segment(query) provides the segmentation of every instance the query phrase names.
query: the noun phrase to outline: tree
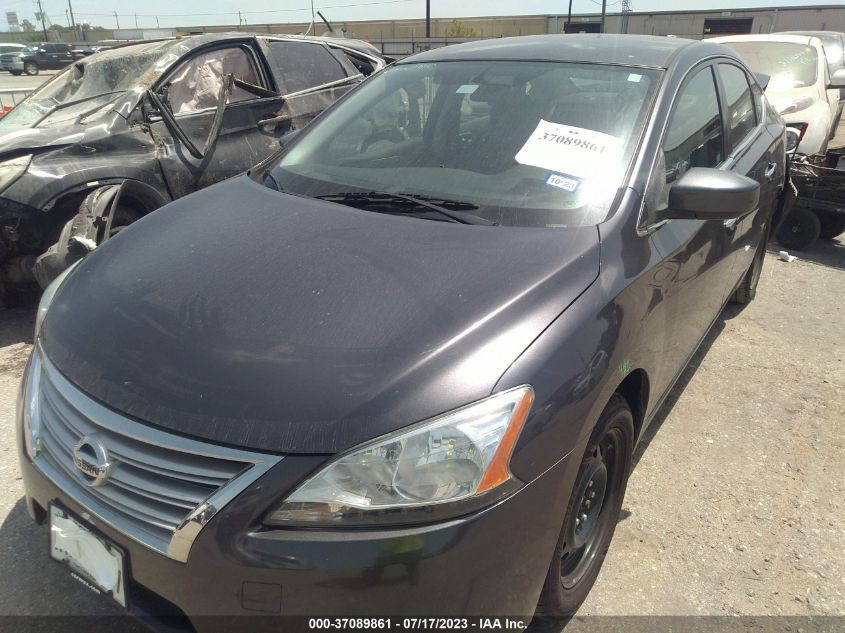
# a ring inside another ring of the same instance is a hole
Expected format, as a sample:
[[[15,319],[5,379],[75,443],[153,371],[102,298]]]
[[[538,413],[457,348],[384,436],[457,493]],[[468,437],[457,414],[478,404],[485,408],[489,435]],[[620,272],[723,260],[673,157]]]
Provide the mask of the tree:
[[[447,37],[462,38],[470,38],[478,36],[473,28],[464,25],[454,18],[446,33]]]
[[[27,19],[23,19],[20,24],[22,31],[27,33],[34,32],[36,29],[32,22]]]

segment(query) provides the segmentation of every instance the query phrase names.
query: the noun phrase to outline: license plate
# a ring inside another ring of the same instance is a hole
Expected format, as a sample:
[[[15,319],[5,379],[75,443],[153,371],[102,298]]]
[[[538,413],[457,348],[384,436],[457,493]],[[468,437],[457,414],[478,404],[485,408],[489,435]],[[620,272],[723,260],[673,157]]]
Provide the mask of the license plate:
[[[65,565],[75,579],[96,593],[108,595],[122,606],[126,608],[126,556],[121,548],[98,534],[89,526],[61,507],[51,503],[50,508],[50,554],[53,559]]]

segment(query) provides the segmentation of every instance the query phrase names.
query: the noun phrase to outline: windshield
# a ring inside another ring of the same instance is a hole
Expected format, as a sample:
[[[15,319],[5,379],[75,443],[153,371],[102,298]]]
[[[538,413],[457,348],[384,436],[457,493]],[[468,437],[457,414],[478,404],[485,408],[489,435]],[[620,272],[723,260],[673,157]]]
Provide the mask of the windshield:
[[[723,43],[736,51],[753,71],[771,76],[767,91],[789,90],[814,85],[817,79],[818,57],[816,49],[808,45],[786,42],[756,41]]]
[[[580,226],[599,223],[607,216],[623,181],[660,76],[659,71],[605,65],[526,61],[453,61],[399,64],[370,79],[322,119],[316,121],[269,172],[268,185],[293,194],[341,201],[362,199],[360,192],[397,193],[469,212],[484,224],[549,227]],[[380,210],[391,201],[380,196]]]
[[[135,86],[148,86],[157,79],[176,58],[172,42],[162,41],[100,52],[72,64],[49,81],[0,119],[0,134],[14,129],[53,124],[75,118],[114,100],[116,96]],[[52,116],[60,111],[62,116]]]

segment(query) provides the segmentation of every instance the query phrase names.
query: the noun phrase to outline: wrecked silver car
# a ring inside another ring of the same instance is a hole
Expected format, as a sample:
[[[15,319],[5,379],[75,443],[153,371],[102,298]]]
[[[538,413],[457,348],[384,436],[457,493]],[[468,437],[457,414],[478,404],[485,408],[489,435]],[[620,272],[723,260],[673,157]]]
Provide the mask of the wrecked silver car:
[[[45,84],[0,120],[0,289],[37,280],[43,287],[64,269],[125,226],[170,201],[244,171],[278,150],[282,136],[302,127],[366,76],[384,67],[384,61],[363,41],[238,34],[205,35],[140,43],[105,51],[76,62]]]

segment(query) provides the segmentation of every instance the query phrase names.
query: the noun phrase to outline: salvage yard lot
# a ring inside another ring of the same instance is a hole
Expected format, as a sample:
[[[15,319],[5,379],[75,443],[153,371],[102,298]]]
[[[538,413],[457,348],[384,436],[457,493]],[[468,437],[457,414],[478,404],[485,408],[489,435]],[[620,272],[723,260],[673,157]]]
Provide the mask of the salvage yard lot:
[[[756,300],[742,312],[729,305],[658,415],[637,458],[616,535],[596,587],[579,613],[585,615],[845,615],[845,432],[845,361],[843,301],[845,294],[845,241],[821,241],[790,264],[777,259],[775,244],[767,257]],[[25,512],[14,437],[14,406],[17,387],[32,340],[34,305],[0,312],[0,570],[0,615],[118,614],[118,610],[74,582],[47,554],[46,530],[32,525]],[[134,624],[120,630],[137,630]]]

